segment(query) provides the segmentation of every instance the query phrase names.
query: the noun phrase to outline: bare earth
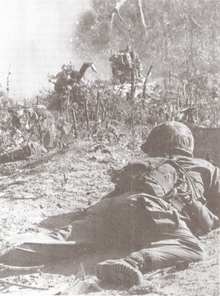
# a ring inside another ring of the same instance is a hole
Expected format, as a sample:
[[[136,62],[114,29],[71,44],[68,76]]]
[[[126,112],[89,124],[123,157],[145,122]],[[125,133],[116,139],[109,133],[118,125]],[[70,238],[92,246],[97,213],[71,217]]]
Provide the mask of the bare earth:
[[[114,188],[108,173],[112,167],[122,167],[132,158],[145,156],[139,152],[135,153],[127,148],[118,145],[105,148],[97,148],[97,144],[90,140],[86,141],[78,141],[74,142],[69,148],[53,155],[54,150],[43,156],[35,155],[28,160],[2,165],[0,169],[8,170],[8,175],[0,176],[0,220],[1,232],[0,239],[4,240],[18,233],[33,232],[47,232],[53,229],[68,225],[79,208],[85,208],[94,203]],[[145,280],[142,285],[129,290],[100,283],[95,276],[94,267],[96,263],[106,258],[115,258],[115,254],[100,254],[86,255],[66,261],[48,264],[33,273],[28,272],[18,273],[10,271],[6,272],[0,267],[0,294],[21,295],[56,295],[74,295],[90,293],[90,295],[178,295],[185,296],[192,295],[205,296],[210,295],[215,296],[219,295],[219,244],[220,230],[218,229],[201,238],[201,243],[206,252],[206,260],[198,263],[192,263],[185,270],[178,270],[174,267],[156,271],[145,275]],[[76,279],[76,275],[82,262],[85,272],[85,281],[80,278]],[[2,280],[33,287],[29,289],[12,285],[4,284]],[[33,162],[33,166],[24,168],[24,165]],[[40,159],[44,161],[34,164],[33,161]],[[103,290],[98,291],[96,284]],[[51,155],[51,159],[46,159],[47,155]]]

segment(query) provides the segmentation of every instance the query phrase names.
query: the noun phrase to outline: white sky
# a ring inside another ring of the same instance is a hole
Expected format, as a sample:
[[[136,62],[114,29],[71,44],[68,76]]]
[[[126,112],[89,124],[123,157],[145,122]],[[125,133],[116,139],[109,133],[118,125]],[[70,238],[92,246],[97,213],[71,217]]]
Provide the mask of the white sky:
[[[48,87],[47,77],[49,73],[54,75],[60,71],[63,64],[71,61],[75,66],[74,58],[74,54],[71,49],[71,41],[73,30],[76,23],[77,17],[82,11],[88,9],[90,0],[1,0],[0,15],[0,83],[4,91],[6,91],[6,86],[8,70],[10,64],[10,88],[9,97],[27,97],[38,93],[43,86]]]

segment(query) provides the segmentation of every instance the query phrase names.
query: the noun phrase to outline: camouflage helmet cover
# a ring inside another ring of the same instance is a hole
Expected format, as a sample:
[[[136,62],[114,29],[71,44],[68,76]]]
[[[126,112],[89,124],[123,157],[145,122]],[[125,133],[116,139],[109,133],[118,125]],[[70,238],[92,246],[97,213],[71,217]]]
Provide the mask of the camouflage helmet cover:
[[[157,157],[163,156],[166,154],[170,155],[171,154],[193,156],[194,146],[194,138],[190,129],[184,124],[179,122],[173,121],[168,121],[157,126],[151,131],[145,143],[141,147],[142,150],[150,156]]]

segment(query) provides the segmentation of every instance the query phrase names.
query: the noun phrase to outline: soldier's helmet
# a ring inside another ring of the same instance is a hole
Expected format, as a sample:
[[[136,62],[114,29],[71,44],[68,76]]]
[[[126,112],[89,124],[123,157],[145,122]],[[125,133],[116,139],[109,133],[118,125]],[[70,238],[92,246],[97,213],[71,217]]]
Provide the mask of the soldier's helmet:
[[[190,129],[184,124],[179,122],[173,121],[168,121],[157,126],[151,131],[145,143],[140,148],[151,157],[162,157],[165,155],[178,155],[189,156],[193,157],[194,145],[194,138]]]

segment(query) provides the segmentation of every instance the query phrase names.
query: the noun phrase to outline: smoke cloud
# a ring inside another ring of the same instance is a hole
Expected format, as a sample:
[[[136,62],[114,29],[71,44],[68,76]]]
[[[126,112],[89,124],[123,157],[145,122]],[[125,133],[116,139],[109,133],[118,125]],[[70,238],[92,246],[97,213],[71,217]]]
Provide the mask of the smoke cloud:
[[[77,54],[73,49],[74,40],[72,40],[74,31],[78,17],[90,7],[90,0],[3,0],[1,3],[0,18],[1,22],[0,31],[0,83],[5,91],[9,66],[11,71],[9,89],[9,97],[30,97],[37,93],[44,87],[49,88],[49,84],[47,79],[48,75],[56,74],[60,71],[62,64],[71,62],[75,65],[75,60],[79,62]]]

